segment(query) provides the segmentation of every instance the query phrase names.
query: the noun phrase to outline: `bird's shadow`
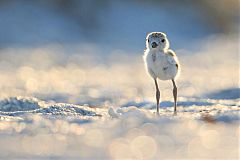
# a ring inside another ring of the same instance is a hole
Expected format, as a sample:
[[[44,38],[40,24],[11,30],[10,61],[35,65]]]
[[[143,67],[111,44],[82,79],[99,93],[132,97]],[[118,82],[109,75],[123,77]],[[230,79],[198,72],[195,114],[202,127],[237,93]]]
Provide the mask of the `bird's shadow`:
[[[138,108],[155,109],[156,107],[156,103],[151,102],[147,101],[139,102],[131,101],[129,102],[128,102],[122,105],[121,107],[127,107],[134,106]],[[214,103],[197,101],[178,101],[178,106],[186,107],[195,106],[205,106],[214,105]],[[173,107],[174,105],[174,103],[170,101],[164,101],[160,103],[160,107],[163,108]]]
[[[210,93],[204,96],[205,97],[212,99],[236,99],[240,98],[240,88],[227,88],[229,89],[220,90]]]
[[[240,98],[240,88],[230,88],[228,89],[216,91],[205,95],[200,96],[203,98],[195,98],[195,100],[190,100],[192,99],[184,98],[187,99],[183,101],[179,100],[178,102],[178,106],[186,107],[195,106],[208,106],[215,105],[217,104],[212,102],[206,101],[210,99],[219,100],[221,99],[226,100],[236,99]],[[156,104],[155,102],[147,101],[135,102],[137,101],[130,101],[120,106],[123,107],[127,107],[134,106],[138,108],[141,108],[152,109],[156,108]],[[160,103],[160,107],[163,108],[173,107],[174,105],[175,104],[171,101],[163,101]],[[228,105],[230,105],[229,103]]]

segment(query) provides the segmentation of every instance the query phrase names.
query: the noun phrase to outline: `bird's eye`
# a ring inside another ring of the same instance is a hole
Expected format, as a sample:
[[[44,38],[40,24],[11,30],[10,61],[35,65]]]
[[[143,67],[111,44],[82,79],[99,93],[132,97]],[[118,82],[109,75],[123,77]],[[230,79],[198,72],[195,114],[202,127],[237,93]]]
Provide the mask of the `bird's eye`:
[[[149,38],[148,41],[149,43]]]
[[[162,39],[161,42],[164,43],[165,41],[165,39]]]

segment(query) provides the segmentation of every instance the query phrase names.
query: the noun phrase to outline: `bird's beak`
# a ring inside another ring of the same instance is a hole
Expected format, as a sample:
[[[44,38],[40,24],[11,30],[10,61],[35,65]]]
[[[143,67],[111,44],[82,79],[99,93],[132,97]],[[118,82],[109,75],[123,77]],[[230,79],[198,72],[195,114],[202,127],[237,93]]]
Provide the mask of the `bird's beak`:
[[[155,48],[159,45],[155,42],[154,42],[151,44],[153,49],[154,48]]]

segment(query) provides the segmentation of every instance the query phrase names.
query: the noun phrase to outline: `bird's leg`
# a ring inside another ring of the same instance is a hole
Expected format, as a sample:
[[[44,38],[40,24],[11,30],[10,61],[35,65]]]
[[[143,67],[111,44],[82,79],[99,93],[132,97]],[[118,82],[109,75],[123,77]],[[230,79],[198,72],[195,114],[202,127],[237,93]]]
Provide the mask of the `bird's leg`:
[[[177,113],[177,87],[175,83],[174,79],[172,79],[173,86],[173,90],[174,102],[174,115],[178,114]]]
[[[157,115],[159,115],[159,104],[160,96],[160,92],[158,86],[157,79],[154,79],[156,88],[156,94],[157,108]]]

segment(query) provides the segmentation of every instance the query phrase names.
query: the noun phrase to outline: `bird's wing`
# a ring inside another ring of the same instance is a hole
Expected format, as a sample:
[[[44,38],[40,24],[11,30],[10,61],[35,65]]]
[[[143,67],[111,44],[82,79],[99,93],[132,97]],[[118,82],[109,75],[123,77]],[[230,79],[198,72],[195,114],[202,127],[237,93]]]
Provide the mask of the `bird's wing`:
[[[178,60],[174,51],[170,50],[168,50],[167,53],[167,59],[170,64],[174,65],[178,65]]]

